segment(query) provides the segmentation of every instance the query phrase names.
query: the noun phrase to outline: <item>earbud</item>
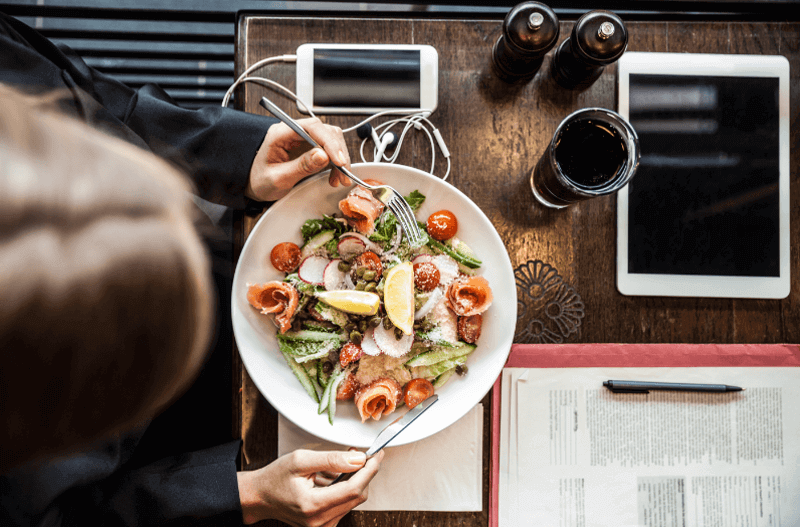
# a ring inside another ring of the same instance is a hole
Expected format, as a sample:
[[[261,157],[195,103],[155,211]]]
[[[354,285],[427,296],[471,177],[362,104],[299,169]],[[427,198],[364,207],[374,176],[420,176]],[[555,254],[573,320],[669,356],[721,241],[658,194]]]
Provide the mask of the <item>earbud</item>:
[[[377,152],[375,158],[375,162],[379,162],[387,149],[394,149],[399,142],[399,137],[393,133],[388,131],[384,133],[382,137],[379,137],[371,124],[367,122],[357,128],[356,132],[359,138],[364,139],[371,137],[375,143],[377,148]]]

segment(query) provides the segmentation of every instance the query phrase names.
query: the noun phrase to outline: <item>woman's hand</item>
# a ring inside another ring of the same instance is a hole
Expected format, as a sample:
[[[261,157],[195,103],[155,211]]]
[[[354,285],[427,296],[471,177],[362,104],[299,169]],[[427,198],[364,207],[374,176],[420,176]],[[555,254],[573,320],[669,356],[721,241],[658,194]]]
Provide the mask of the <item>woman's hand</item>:
[[[384,455],[382,451],[367,461],[364,453],[356,451],[342,452],[318,452],[306,450],[297,450],[256,471],[237,473],[244,523],[249,524],[266,519],[276,519],[294,526],[303,527],[325,527],[334,526],[352,509],[367,500],[368,485],[377,472]],[[317,484],[327,485],[333,475],[344,472],[356,472],[350,479],[331,486],[317,486]]]
[[[251,167],[248,185],[245,192],[248,197],[261,201],[274,201],[286,195],[293,186],[303,178],[321,171],[330,163],[349,168],[350,160],[341,128],[324,124],[317,117],[297,120],[301,125],[322,148],[311,148],[309,144],[283,123],[277,123],[270,127]],[[330,186],[349,185],[350,179],[334,168],[329,179]]]

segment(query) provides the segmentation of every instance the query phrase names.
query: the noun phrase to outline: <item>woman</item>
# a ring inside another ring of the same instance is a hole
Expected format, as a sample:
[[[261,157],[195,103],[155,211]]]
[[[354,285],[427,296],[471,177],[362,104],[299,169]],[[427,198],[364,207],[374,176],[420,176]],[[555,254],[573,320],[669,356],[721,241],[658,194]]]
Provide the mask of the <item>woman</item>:
[[[150,420],[190,384],[205,358],[214,311],[208,256],[192,225],[196,214],[188,180],[157,156],[42,107],[42,101],[0,85],[0,292],[0,339],[3,356],[0,384],[3,424],[0,434],[0,525],[56,525],[239,524],[273,517],[294,525],[335,525],[343,515],[367,498],[367,486],[379,467],[381,456],[368,460],[359,452],[296,452],[256,471],[236,473],[237,442],[151,461],[138,457],[136,447]],[[350,481],[323,487],[331,473],[360,470]]]

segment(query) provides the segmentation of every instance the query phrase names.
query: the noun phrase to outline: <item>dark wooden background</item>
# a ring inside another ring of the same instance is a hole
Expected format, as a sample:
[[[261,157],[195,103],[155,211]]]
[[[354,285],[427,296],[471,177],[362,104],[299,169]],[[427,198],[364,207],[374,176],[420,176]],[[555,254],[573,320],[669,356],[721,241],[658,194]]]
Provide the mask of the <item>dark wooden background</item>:
[[[488,216],[503,239],[515,267],[537,259],[552,265],[582,297],[585,315],[577,332],[569,337],[570,342],[685,343],[799,343],[798,244],[791,246],[792,292],[785,300],[755,300],[625,297],[616,290],[616,213],[614,196],[599,198],[559,211],[537,206],[528,187],[529,174],[560,121],[574,110],[592,105],[616,109],[616,66],[611,66],[586,92],[563,91],[549,79],[549,54],[539,74],[530,82],[512,86],[495,79],[490,70],[490,49],[500,33],[501,20],[258,17],[241,16],[237,28],[236,75],[258,59],[294,52],[299,45],[309,42],[431,44],[440,52],[439,105],[431,119],[441,131],[453,158],[449,181],[470,197]],[[688,22],[628,22],[630,51],[778,54],[789,58],[791,75],[791,145],[797,144],[798,76],[800,69],[800,23]],[[277,417],[237,361],[234,368],[241,371],[240,401],[236,401],[244,443],[243,468],[257,468],[275,459],[277,451]],[[477,513],[396,512],[352,512],[339,525],[372,526],[406,525],[485,526],[488,522],[489,424],[490,408],[488,395],[484,400],[484,508]],[[405,147],[399,162],[428,171],[430,164],[430,148],[425,138],[416,136]],[[791,240],[795,240],[798,234],[798,149],[791,149]],[[248,112],[265,113],[256,103],[269,90],[250,84],[240,92],[240,106]],[[273,65],[259,73],[293,89],[295,83],[293,65]],[[355,116],[323,117],[323,121],[346,128],[357,122]],[[259,215],[245,216],[238,227],[243,241]],[[301,117],[294,104],[280,96],[270,96],[294,117]],[[351,157],[356,161],[359,141],[353,133],[348,140]],[[437,151],[436,175],[442,175],[446,167]],[[562,23],[561,39],[566,38],[573,23]]]

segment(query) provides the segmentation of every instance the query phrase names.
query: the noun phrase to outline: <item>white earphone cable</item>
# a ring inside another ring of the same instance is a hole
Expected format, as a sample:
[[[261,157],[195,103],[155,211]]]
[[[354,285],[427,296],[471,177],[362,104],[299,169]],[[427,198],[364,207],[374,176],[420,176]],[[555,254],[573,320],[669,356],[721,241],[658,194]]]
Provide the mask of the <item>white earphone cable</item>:
[[[449,174],[451,165],[449,153],[438,130],[427,118],[431,112],[422,110],[417,113],[407,114],[411,110],[386,110],[374,114],[355,125],[343,130],[343,133],[351,132],[378,117],[389,115],[406,114],[404,117],[384,122],[374,127],[376,133],[380,130],[386,128],[378,134],[380,139],[395,126],[401,123],[405,124],[392,154],[388,156],[383,152],[380,157],[393,164],[397,159],[402,144],[406,134],[411,127],[421,130],[425,133],[431,144],[431,164],[430,175],[434,174],[436,157],[435,152],[435,143],[438,143],[447,162],[447,170],[442,179],[446,181]],[[248,76],[254,71],[260,68],[276,62],[296,63],[297,55],[281,55],[263,59],[258,61],[246,69],[227,90],[222,101],[222,106],[227,107],[234,90],[240,85],[247,82],[252,82],[278,91],[303,106],[312,117],[316,117],[311,108],[293,92],[277,82],[262,77]],[[366,162],[364,155],[364,146],[368,138],[364,138],[360,147],[360,154],[362,161]],[[379,154],[378,149],[379,145],[375,144],[372,157],[377,158]],[[423,122],[428,124],[433,131],[433,136]]]

